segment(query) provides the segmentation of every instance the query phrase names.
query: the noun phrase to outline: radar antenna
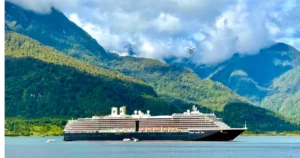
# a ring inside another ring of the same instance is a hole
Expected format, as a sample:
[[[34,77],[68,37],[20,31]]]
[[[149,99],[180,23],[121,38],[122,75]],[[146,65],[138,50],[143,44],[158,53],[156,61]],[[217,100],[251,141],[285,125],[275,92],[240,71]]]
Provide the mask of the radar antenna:
[[[192,111],[197,111],[197,107],[194,105],[193,104]]]

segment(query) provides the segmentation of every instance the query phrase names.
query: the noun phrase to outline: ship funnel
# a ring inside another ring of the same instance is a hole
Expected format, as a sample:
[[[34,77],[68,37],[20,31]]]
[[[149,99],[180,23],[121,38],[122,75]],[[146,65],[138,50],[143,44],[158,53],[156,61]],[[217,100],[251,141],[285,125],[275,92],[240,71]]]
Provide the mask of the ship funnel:
[[[116,107],[112,107],[111,110],[111,116],[117,116],[118,114],[118,108]]]
[[[119,109],[120,115],[126,115],[126,106],[124,106],[120,107],[120,111]]]

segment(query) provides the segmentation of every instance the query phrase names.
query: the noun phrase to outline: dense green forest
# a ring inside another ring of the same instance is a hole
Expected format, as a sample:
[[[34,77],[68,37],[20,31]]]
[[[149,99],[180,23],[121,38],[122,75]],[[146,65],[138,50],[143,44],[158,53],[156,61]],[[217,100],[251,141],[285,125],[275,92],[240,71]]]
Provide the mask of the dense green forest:
[[[111,70],[116,70],[127,75],[132,76],[145,82],[152,86],[159,96],[163,97],[169,100],[174,100],[178,99],[208,107],[221,112],[226,104],[234,102],[246,102],[246,101],[228,88],[219,83],[214,82],[208,79],[206,80],[202,80],[191,70],[186,68],[169,65],[156,60],[130,57],[121,57],[115,54],[107,52],[87,33],[71,21],[62,13],[54,9],[53,8],[51,14],[37,14],[31,11],[25,10],[6,1],[5,10],[5,22],[8,27],[7,29],[23,34],[36,40],[45,45],[50,46],[63,53],[88,63]]]
[[[300,58],[300,52],[294,48],[284,43],[277,43],[267,48],[261,49],[259,53],[251,55],[241,55],[237,53],[227,60],[218,64],[209,66],[205,65],[201,65],[199,66],[189,62],[177,63],[173,63],[174,64],[180,66],[186,66],[192,68],[201,78],[208,78],[215,81],[220,82],[242,96],[248,99],[254,105],[269,109],[275,112],[277,112],[296,121],[300,122],[300,103],[299,99],[300,93],[300,89],[299,82],[300,78],[299,74]],[[173,61],[169,61],[170,64]]]
[[[246,121],[248,127],[250,132],[251,131],[257,133],[261,133],[265,131],[276,131],[280,132],[285,131],[289,131],[300,130],[300,123],[296,122],[292,123],[282,116],[277,114],[276,113],[263,108],[253,106],[249,104],[243,103],[232,103],[234,104],[229,104],[225,106],[224,111],[220,113],[218,112],[217,111],[216,115],[222,117],[224,122],[228,123],[230,126],[235,127],[243,127],[243,126]],[[242,121],[240,120],[244,120],[244,122]]]
[[[272,84],[271,89],[268,95],[265,97],[260,106],[269,109],[273,111],[278,112],[295,120],[300,123],[300,67],[296,67],[291,70],[288,71],[282,75],[280,77],[275,79]]]
[[[184,100],[191,103],[198,104],[205,106],[218,111],[222,111],[225,105],[229,103],[240,102],[247,102],[245,100],[233,92],[228,88],[219,83],[212,81],[208,79],[204,80],[200,79],[192,70],[182,67],[168,65],[160,62],[156,60],[146,59],[141,59],[130,57],[125,57],[121,58],[112,60],[110,65],[115,65],[112,70],[117,70],[127,75],[133,76],[142,80],[146,82],[153,87],[160,96],[163,96],[168,99],[177,99]]]
[[[89,65],[57,52],[53,49],[41,45],[37,42],[28,38],[15,33],[7,32],[6,34],[5,51],[6,55],[5,60],[5,79],[6,109],[5,113],[7,117],[12,117],[20,115],[30,117],[57,116],[90,116],[96,112],[103,113],[108,113],[111,106],[116,106],[127,105],[129,110],[136,107],[140,107],[144,106],[151,109],[153,106],[157,108],[166,107],[162,99],[157,98],[157,95],[153,89],[140,81],[125,76],[119,73],[110,72],[106,70]]]
[[[62,135],[63,131],[62,131],[66,123],[67,119],[49,118],[28,119],[20,118],[22,117],[18,117],[16,118],[6,118],[5,121],[5,135],[8,136],[51,136],[56,135],[54,136]]]

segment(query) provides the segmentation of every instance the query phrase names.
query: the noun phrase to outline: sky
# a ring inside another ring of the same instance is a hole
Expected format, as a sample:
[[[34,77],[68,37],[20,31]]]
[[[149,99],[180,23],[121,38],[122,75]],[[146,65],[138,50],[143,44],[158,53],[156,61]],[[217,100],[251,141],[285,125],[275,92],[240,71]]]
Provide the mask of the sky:
[[[187,58],[197,64],[215,64],[230,58],[234,53],[247,54],[255,54],[262,48],[266,48],[277,42],[281,42],[286,43],[300,50],[300,20],[300,0],[274,0],[270,1],[254,0],[164,0],[157,1],[149,0],[45,0],[7,0],[24,8],[25,9],[34,11],[40,14],[49,14],[52,7],[62,11],[68,18],[86,31],[94,38],[108,51],[116,53],[120,55],[128,55],[128,50],[130,49],[135,52],[134,56],[157,59],[162,61],[168,58],[175,58],[179,61]],[[192,48],[190,52],[187,48]]]

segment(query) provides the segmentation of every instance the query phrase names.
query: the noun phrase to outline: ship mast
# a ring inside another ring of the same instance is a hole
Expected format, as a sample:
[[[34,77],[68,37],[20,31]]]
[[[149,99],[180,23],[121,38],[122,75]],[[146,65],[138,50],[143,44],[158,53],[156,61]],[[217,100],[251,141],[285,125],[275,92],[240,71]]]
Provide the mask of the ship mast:
[[[244,128],[247,129],[247,125],[245,120]]]

